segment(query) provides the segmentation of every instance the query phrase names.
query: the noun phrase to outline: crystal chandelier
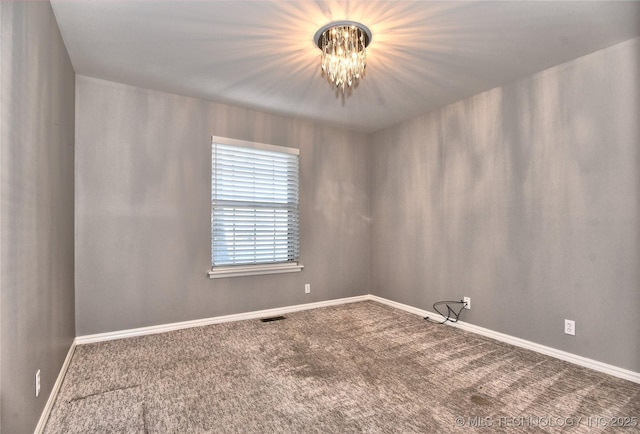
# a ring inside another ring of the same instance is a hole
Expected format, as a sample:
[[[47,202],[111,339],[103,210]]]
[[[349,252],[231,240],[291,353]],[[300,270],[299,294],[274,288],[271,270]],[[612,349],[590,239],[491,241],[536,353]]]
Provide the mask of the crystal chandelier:
[[[372,35],[370,30],[365,26],[359,23],[351,21],[340,21],[330,23],[318,30],[314,37],[315,43],[322,51],[322,70],[336,87],[341,88],[343,92],[362,76],[366,65],[366,48],[371,41]]]

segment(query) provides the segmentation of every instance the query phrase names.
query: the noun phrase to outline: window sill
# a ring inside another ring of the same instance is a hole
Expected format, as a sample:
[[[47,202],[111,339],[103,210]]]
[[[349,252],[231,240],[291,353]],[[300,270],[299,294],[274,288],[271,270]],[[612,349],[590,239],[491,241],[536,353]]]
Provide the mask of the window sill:
[[[281,273],[300,272],[305,267],[300,264],[288,264],[275,264],[246,266],[224,267],[218,267],[208,272],[209,279],[233,277],[273,274]]]

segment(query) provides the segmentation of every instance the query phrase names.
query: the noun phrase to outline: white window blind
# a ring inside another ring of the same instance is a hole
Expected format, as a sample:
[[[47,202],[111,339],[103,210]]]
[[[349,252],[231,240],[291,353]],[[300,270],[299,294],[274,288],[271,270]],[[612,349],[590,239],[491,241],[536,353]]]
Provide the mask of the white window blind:
[[[297,263],[299,255],[298,183],[299,163],[298,150],[294,149],[214,137],[212,141],[212,173],[211,240],[211,259],[212,271],[218,267],[249,266],[264,264],[278,264]]]

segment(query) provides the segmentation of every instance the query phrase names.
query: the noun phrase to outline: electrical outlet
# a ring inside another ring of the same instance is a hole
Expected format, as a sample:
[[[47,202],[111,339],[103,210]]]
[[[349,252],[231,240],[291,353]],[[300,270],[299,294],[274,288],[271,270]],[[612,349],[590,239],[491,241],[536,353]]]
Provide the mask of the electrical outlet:
[[[308,294],[311,292],[311,285],[309,284],[305,284],[305,293]]]
[[[40,393],[40,370],[38,369],[35,375],[35,396],[38,397]]]
[[[471,301],[470,297],[464,297],[463,300],[464,303],[466,303],[465,308],[466,309],[470,309],[470,305]]]
[[[575,335],[575,321],[571,320],[565,319],[565,326],[564,330],[565,334],[571,335]]]

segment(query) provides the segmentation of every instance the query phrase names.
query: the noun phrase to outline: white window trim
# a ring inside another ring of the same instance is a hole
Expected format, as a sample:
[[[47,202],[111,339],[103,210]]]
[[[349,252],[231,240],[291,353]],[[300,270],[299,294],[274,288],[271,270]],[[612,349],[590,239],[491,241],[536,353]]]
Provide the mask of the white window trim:
[[[300,153],[299,149],[282,146],[273,145],[255,142],[246,141],[217,136],[212,136],[212,141],[221,144],[250,148],[283,153],[287,153],[295,155],[299,155]]]
[[[291,263],[285,263],[283,264],[248,265],[228,267],[217,267],[214,269],[209,271],[208,274],[210,279],[220,278],[235,277],[258,275],[275,274],[283,273],[300,272],[305,267],[301,264]]]
[[[300,272],[304,269],[304,264],[293,263],[262,264],[258,265],[243,265],[223,267],[216,267],[208,271],[209,279],[274,274]],[[284,152],[296,155],[300,153],[299,149],[240,140],[216,136],[212,136],[212,141],[222,144],[240,146],[270,151]]]

